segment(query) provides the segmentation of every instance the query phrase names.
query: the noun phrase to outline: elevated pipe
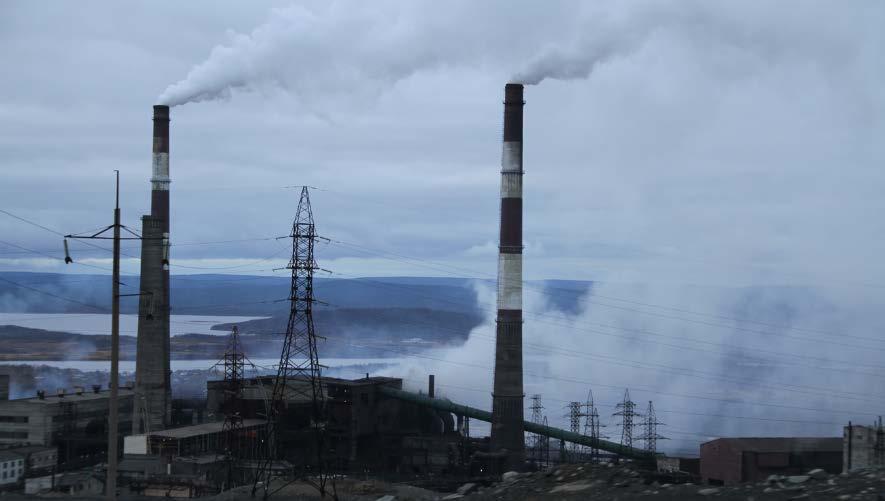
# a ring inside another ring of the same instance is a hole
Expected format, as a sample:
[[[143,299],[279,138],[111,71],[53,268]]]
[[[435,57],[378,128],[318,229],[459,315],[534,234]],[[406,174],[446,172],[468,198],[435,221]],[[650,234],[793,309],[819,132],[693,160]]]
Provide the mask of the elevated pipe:
[[[523,421],[522,425],[526,432],[534,433],[548,437],[599,449],[616,454],[622,457],[635,460],[653,462],[658,455],[639,449],[624,446],[620,444],[564,430],[527,421]],[[438,398],[430,398],[426,396],[400,390],[387,386],[382,386],[378,389],[383,395],[403,401],[430,408],[491,423],[493,418],[490,412]]]

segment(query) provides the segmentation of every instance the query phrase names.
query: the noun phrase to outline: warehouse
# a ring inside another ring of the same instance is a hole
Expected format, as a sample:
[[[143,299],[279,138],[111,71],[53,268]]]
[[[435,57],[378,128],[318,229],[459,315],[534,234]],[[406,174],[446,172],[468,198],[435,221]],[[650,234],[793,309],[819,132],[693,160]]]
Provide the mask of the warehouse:
[[[704,482],[715,485],[724,485],[765,480],[769,475],[795,475],[819,468],[831,473],[840,473],[842,468],[842,438],[814,437],[804,438],[722,438],[703,443],[700,447],[700,473]]]

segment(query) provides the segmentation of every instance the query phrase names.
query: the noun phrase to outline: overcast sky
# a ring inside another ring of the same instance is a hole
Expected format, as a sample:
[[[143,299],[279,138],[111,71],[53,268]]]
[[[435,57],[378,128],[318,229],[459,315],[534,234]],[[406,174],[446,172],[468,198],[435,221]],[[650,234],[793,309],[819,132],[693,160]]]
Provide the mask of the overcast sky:
[[[172,108],[171,147],[173,272],[263,273],[286,260],[286,243],[269,240],[207,245],[181,245],[196,242],[267,238],[288,233],[298,192],[285,186],[310,184],[319,233],[378,252],[391,252],[495,274],[503,85],[514,77],[547,72],[552,77],[526,89],[525,156],[525,237],[527,278],[578,278],[625,282],[841,284],[876,293],[885,285],[885,221],[882,217],[885,150],[885,4],[872,2],[752,2],[446,2],[297,3],[259,2],[44,3],[19,1],[0,4],[0,110],[0,208],[64,233],[90,230],[111,223],[114,168],[121,171],[124,222],[139,230],[139,216],[150,210],[151,107],[170,85],[183,81],[198,64],[203,68],[178,87],[205,86],[222,99],[193,102]],[[448,273],[387,259],[335,243],[317,249],[323,267],[353,275],[436,275]],[[60,256],[61,238],[0,214],[0,240]],[[96,271],[64,264],[0,243],[0,270]],[[108,254],[76,246],[75,260],[106,266]],[[130,258],[123,272],[138,270]]]

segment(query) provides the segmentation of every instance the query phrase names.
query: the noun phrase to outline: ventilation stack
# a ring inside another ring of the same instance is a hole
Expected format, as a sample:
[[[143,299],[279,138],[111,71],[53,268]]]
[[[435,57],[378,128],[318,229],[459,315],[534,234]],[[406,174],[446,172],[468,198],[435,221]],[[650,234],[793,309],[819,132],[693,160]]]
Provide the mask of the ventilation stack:
[[[138,434],[163,429],[168,425],[171,412],[170,331],[169,269],[168,260],[170,221],[169,198],[169,129],[170,115],[168,106],[158,105],[154,107],[153,126],[153,155],[151,203],[151,214],[142,217],[142,238],[139,312],[137,338],[136,370],[133,433]]]
[[[522,162],[523,144],[523,85],[511,83],[505,86],[500,222],[500,231],[497,294],[496,343],[490,452],[504,453],[507,469],[520,468],[524,461],[524,446],[522,340],[522,192],[523,170]]]

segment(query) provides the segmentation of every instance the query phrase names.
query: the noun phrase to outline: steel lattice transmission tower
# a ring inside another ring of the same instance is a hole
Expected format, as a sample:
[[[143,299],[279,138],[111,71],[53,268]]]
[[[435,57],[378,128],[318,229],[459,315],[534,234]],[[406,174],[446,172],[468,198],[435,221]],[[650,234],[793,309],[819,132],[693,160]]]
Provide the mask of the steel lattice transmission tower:
[[[263,482],[265,499],[269,494],[272,465],[278,454],[277,441],[280,431],[277,427],[280,414],[289,401],[307,401],[310,405],[310,419],[316,439],[317,468],[314,473],[316,486],[321,495],[325,496],[326,473],[323,454],[324,440],[323,416],[324,412],[324,397],[321,385],[321,367],[318,360],[317,345],[312,311],[315,302],[313,288],[313,276],[318,267],[314,257],[314,247],[317,237],[307,186],[302,189],[290,236],[292,240],[292,256],[287,268],[291,269],[290,313],[277,372],[272,391],[268,420],[267,446],[255,478],[253,497],[260,482]],[[298,381],[290,386],[289,381]]]
[[[597,440],[604,438],[601,433],[601,429],[604,425],[601,424],[598,410],[595,406],[592,390],[589,390],[587,399],[584,405],[585,409],[584,414],[585,419],[584,428],[584,435],[589,436]],[[599,458],[599,451],[598,447],[594,445],[589,448],[590,457],[592,462],[598,462]]]
[[[234,326],[229,337],[226,349],[220,364],[224,371],[222,408],[225,418],[222,429],[223,447],[228,467],[227,478],[227,488],[233,487],[233,475],[235,464],[241,457],[244,447],[242,405],[242,386],[245,375],[246,358],[241,345],[237,326]]]
[[[664,440],[668,438],[657,434],[657,426],[665,424],[658,421],[654,410],[653,402],[649,400],[647,410],[643,424],[644,428],[643,435],[639,439],[645,441],[645,449],[652,454],[656,453],[656,448],[657,440]]]
[[[581,430],[581,418],[586,416],[583,411],[584,403],[577,401],[571,401],[568,405],[569,430],[573,433],[580,434]],[[581,451],[581,446],[573,443],[570,446],[571,460],[576,460],[578,455]]]
[[[531,458],[535,463],[539,465],[542,463],[543,455],[542,435],[536,433],[531,435],[531,441],[530,445],[531,451]],[[542,396],[539,394],[535,394],[531,396],[532,403],[530,407],[531,413],[531,422],[538,424],[542,424],[543,420],[543,414],[542,412],[544,408],[541,401]]]
[[[616,405],[616,411],[612,416],[619,416],[623,419],[620,425],[621,429],[621,439],[620,444],[627,447],[633,447],[633,436],[634,418],[641,416],[635,412],[635,408],[636,404],[630,399],[629,389],[625,389],[624,400]]]
[[[240,446],[239,441],[243,418],[241,413],[242,393],[242,385],[245,374],[245,355],[242,349],[237,326],[234,326],[229,337],[227,347],[224,354],[222,364],[224,372],[224,395],[223,410],[225,417],[223,428],[225,439],[225,450],[228,455],[236,454]]]

